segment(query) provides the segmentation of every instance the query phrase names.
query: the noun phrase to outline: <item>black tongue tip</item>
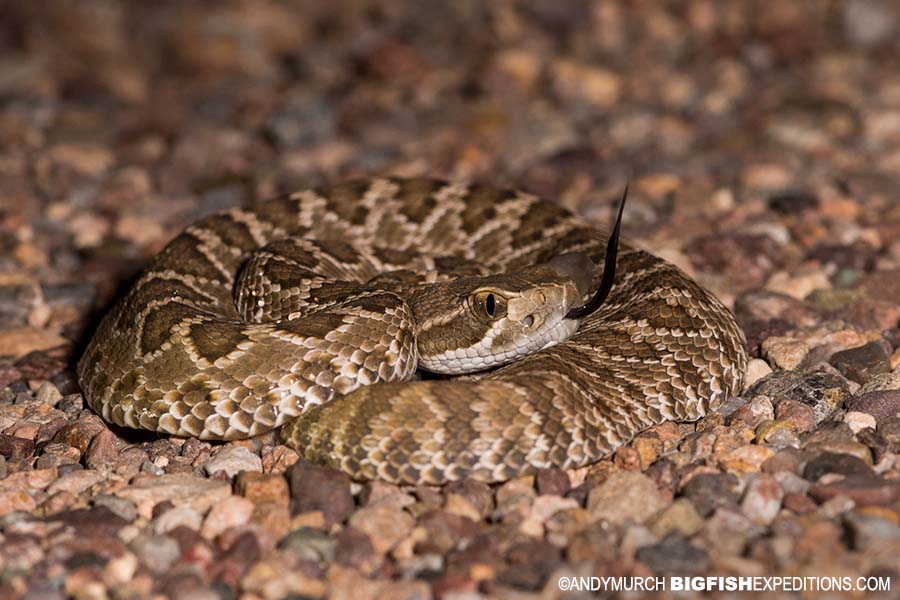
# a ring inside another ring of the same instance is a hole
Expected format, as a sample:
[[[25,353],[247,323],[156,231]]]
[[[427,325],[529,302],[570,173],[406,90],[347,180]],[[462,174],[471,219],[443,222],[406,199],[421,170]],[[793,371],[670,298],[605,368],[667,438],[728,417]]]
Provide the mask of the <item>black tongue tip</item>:
[[[622,216],[628,193],[628,184],[626,184],[620,203],[616,220],[614,227],[609,237],[606,252],[603,276],[596,292],[585,305],[571,309],[565,317],[571,319],[581,319],[595,312],[603,303],[612,289],[614,282],[617,255]]]

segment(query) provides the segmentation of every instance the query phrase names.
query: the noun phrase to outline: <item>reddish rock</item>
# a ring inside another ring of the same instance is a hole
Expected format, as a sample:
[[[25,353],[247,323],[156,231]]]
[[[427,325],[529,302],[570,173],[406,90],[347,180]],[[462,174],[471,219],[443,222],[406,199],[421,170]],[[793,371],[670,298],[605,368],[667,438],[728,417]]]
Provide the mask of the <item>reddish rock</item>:
[[[800,401],[791,399],[782,399],[775,405],[775,414],[778,419],[790,421],[793,425],[796,433],[801,434],[806,433],[814,429],[816,422],[815,413],[813,407]]]
[[[556,495],[563,496],[568,492],[571,486],[568,476],[562,469],[540,469],[536,474],[535,480],[538,493],[541,495]]]
[[[890,504],[900,498],[900,481],[894,480],[887,480],[874,477],[860,476],[856,475],[831,483],[814,485],[809,492],[817,501],[824,502],[838,496],[846,496],[852,500],[859,506],[878,505],[882,506]]]
[[[35,445],[34,441],[9,435],[0,434],[0,455],[8,459],[15,459],[27,457],[33,452]]]
[[[244,471],[238,475],[235,484],[236,492],[256,504],[270,502],[287,507],[290,501],[290,495],[287,481],[282,475],[274,474],[266,474],[249,471]]]
[[[116,495],[131,501],[136,505],[140,514],[148,518],[152,516],[154,507],[161,502],[168,501],[176,505],[188,506],[199,512],[203,512],[216,503],[231,495],[231,487],[228,482],[206,479],[186,474],[179,473],[157,476],[143,476],[132,481],[130,485],[116,491]]]
[[[783,499],[783,504],[784,508],[801,515],[814,511],[818,506],[814,500],[805,494],[787,493]]]
[[[339,523],[344,521],[353,511],[355,504],[350,489],[350,480],[345,474],[329,468],[305,463],[298,463],[288,472],[292,502],[292,514],[296,515],[302,513],[312,511],[321,511],[329,524]]]
[[[887,390],[869,392],[853,398],[847,402],[846,407],[848,411],[856,411],[865,413],[871,415],[878,422],[882,422],[895,417],[900,416],[900,391],[894,390]]]
[[[863,384],[876,375],[890,372],[891,368],[889,360],[891,352],[890,346],[885,342],[872,342],[858,347],[845,350],[834,353],[828,362],[836,368],[847,378],[858,383]]]
[[[868,476],[873,475],[872,469],[867,462],[854,455],[828,452],[823,452],[808,461],[803,470],[803,478],[813,482],[817,481],[826,474],[837,474],[845,476]]]
[[[118,439],[114,433],[107,429],[103,429],[91,440],[84,457],[86,467],[99,470],[111,469],[116,465],[117,459],[120,453],[120,444]]]
[[[92,414],[88,414],[81,417],[75,422],[60,429],[54,437],[54,441],[65,443],[76,448],[83,454],[88,448],[93,439],[103,431],[107,429],[106,425],[102,421],[97,415]]]
[[[416,548],[417,552],[434,552],[445,554],[472,539],[480,532],[480,528],[476,522],[468,518],[443,511],[434,511],[423,518],[420,523],[426,533],[423,540],[417,543]]]
[[[777,515],[780,508],[784,494],[778,482],[770,475],[762,473],[754,477],[748,485],[741,503],[742,512],[752,521],[757,524],[766,525],[772,522]]]
[[[469,479],[453,482],[446,486],[444,490],[446,496],[453,495],[458,495],[467,501],[475,510],[480,518],[485,518],[493,512],[495,504],[493,492],[489,486],[483,483]]]
[[[363,532],[351,527],[345,527],[338,532],[336,537],[337,543],[335,550],[335,562],[342,565],[356,567],[366,572],[376,567],[380,562],[380,558],[374,547],[371,539]]]

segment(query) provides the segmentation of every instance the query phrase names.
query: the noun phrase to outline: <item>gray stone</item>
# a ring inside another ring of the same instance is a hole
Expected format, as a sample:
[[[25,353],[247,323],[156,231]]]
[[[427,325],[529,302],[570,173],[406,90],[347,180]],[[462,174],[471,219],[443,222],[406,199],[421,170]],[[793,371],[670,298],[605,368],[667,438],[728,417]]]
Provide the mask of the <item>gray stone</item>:
[[[333,562],[338,541],[333,537],[322,532],[308,527],[302,527],[291,532],[279,542],[279,549],[294,555],[301,560],[305,560],[328,563]]]
[[[659,542],[655,544],[643,547],[637,550],[635,557],[659,575],[691,575],[703,573],[710,566],[710,558],[706,551],[694,546],[680,533],[672,532]]]
[[[736,506],[740,497],[737,491],[739,483],[736,477],[731,474],[724,474],[702,473],[691,478],[681,491],[685,497],[691,501],[698,513],[702,516],[707,516],[719,507]]]
[[[872,470],[866,462],[854,455],[828,452],[824,452],[808,461],[803,470],[803,477],[807,480],[815,482],[825,474],[832,473],[848,476],[853,475],[872,475]]]
[[[896,4],[885,0],[848,0],[843,7],[843,25],[847,38],[852,44],[863,47],[877,46],[890,41],[896,35],[899,15],[896,9]]]
[[[262,472],[262,462],[260,457],[245,447],[241,446],[230,446],[223,446],[214,456],[204,463],[203,468],[208,475],[221,471],[225,472],[229,477],[233,477],[243,471]]]
[[[177,542],[170,537],[163,535],[153,535],[145,533],[141,533],[128,545],[141,562],[154,573],[162,573],[168,570],[182,554]]]
[[[871,514],[854,511],[849,511],[843,517],[843,521],[847,529],[852,547],[857,550],[863,551],[873,543],[882,540],[900,540],[900,526],[890,521]]]
[[[752,397],[756,395],[767,395],[777,407],[782,400],[787,399],[798,401],[811,407],[817,424],[831,416],[837,408],[841,407],[851,394],[848,382],[836,374],[820,371],[778,371],[762,379],[749,389],[747,395]]]

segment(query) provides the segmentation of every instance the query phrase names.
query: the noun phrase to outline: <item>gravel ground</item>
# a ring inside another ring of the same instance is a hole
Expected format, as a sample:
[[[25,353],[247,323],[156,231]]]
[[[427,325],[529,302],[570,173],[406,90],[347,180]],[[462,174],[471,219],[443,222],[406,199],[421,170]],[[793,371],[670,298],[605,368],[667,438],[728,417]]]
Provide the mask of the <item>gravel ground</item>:
[[[589,592],[559,592],[562,578],[571,576],[768,575],[888,578],[896,598],[900,564],[900,7],[889,0],[733,1],[409,2],[141,2],[0,2],[0,463],[0,597],[42,598],[482,598],[589,598]],[[602,224],[630,177],[626,236],[684,268],[734,309],[753,353],[746,390],[698,423],[669,423],[653,428],[601,463],[574,472],[545,471],[495,487],[464,480],[440,489],[354,483],[335,471],[297,462],[297,454],[270,437],[222,445],[109,429],[84,403],[72,371],[90,330],[136,270],[181,227],[203,214],[305,186],[358,175],[385,174],[450,176],[519,187],[550,197]],[[805,597],[878,597],[877,593],[806,593]],[[798,597],[777,591],[754,597]]]

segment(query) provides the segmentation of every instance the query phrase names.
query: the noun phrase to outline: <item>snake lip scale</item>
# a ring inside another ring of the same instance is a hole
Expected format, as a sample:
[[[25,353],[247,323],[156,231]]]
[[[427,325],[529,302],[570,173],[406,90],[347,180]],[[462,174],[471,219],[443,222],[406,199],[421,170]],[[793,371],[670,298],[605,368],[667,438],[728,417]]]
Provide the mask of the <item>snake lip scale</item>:
[[[101,322],[77,367],[87,403],[109,423],[171,435],[216,440],[245,439],[280,427],[281,438],[308,460],[328,464],[359,480],[378,479],[407,484],[440,484],[466,477],[493,483],[547,467],[574,468],[600,460],[642,430],[666,420],[695,420],[740,388],[747,359],[744,337],[727,308],[675,266],[647,252],[618,243],[618,222],[610,236],[550,201],[519,191],[428,179],[371,178],[302,191],[206,217],[190,225],[153,258],[131,288]],[[421,369],[450,374],[422,378]]]

